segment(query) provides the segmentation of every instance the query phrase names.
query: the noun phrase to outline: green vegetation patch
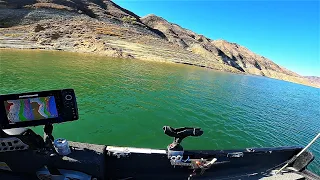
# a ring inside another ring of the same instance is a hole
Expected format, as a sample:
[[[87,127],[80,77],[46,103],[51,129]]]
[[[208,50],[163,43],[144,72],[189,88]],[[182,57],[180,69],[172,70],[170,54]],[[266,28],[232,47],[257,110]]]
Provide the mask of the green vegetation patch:
[[[136,18],[129,16],[124,16],[126,17],[122,17],[122,21],[127,23],[136,24],[137,24],[137,22]]]

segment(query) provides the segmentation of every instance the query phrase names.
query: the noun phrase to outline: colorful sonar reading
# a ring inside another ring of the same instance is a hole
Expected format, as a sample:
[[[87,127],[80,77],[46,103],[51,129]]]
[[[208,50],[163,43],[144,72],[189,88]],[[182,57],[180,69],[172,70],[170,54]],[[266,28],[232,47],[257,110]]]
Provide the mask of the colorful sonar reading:
[[[54,118],[58,117],[58,113],[57,110],[54,96],[49,96],[47,97],[41,97],[24,99],[12,100],[8,100],[4,102],[5,107],[7,116],[8,119],[10,124],[13,124],[19,122],[37,120],[52,118]]]

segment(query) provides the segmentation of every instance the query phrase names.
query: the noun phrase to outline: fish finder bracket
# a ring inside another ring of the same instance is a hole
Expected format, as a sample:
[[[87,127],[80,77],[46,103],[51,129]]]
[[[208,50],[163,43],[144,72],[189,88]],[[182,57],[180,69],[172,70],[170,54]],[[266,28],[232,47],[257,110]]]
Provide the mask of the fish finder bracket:
[[[54,138],[52,134],[53,130],[53,125],[51,124],[46,124],[44,127],[44,136],[43,136],[45,144],[47,145],[45,146],[52,148],[53,146]]]

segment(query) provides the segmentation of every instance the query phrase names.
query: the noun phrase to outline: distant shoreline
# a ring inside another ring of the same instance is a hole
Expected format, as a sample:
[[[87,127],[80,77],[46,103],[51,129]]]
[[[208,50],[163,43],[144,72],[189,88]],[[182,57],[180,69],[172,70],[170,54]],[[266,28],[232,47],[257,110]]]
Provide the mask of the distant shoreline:
[[[25,48],[26,49],[16,48],[0,47],[0,51],[29,51],[33,53],[34,52],[40,52],[42,51],[51,53],[52,52],[56,52],[71,53],[79,55],[97,56],[104,57],[114,58],[131,60],[135,60],[151,62],[160,63],[164,63],[180,65],[185,65],[193,67],[206,69],[228,74],[235,75],[240,75],[256,77],[263,78],[269,78],[267,79],[282,81],[291,83],[305,86],[315,88],[320,89],[319,87],[302,84],[297,83],[283,80],[279,79],[271,78],[269,77],[256,75],[243,73],[237,73],[225,71],[218,70],[210,68],[204,67],[199,66],[195,65],[186,64],[178,62],[162,61],[156,61],[144,59],[135,59],[129,58],[131,59],[126,58],[116,57],[111,57],[96,53],[88,52],[76,52],[61,50],[49,49]]]

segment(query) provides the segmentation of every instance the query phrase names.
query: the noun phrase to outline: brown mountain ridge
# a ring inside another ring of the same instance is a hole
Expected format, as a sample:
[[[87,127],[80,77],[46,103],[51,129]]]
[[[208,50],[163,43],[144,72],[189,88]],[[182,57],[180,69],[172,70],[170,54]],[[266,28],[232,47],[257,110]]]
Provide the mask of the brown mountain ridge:
[[[0,48],[39,49],[60,50],[67,51],[93,53],[115,57],[132,58],[155,61],[180,63],[198,66],[222,71],[263,76],[297,83],[316,87],[320,87],[320,83],[312,78],[303,77],[278,65],[272,61],[264,57],[254,53],[248,49],[236,43],[232,43],[224,40],[213,40],[193,32],[180,26],[155,15],[149,15],[144,17],[140,17],[132,12],[121,7],[109,0],[0,0]]]

